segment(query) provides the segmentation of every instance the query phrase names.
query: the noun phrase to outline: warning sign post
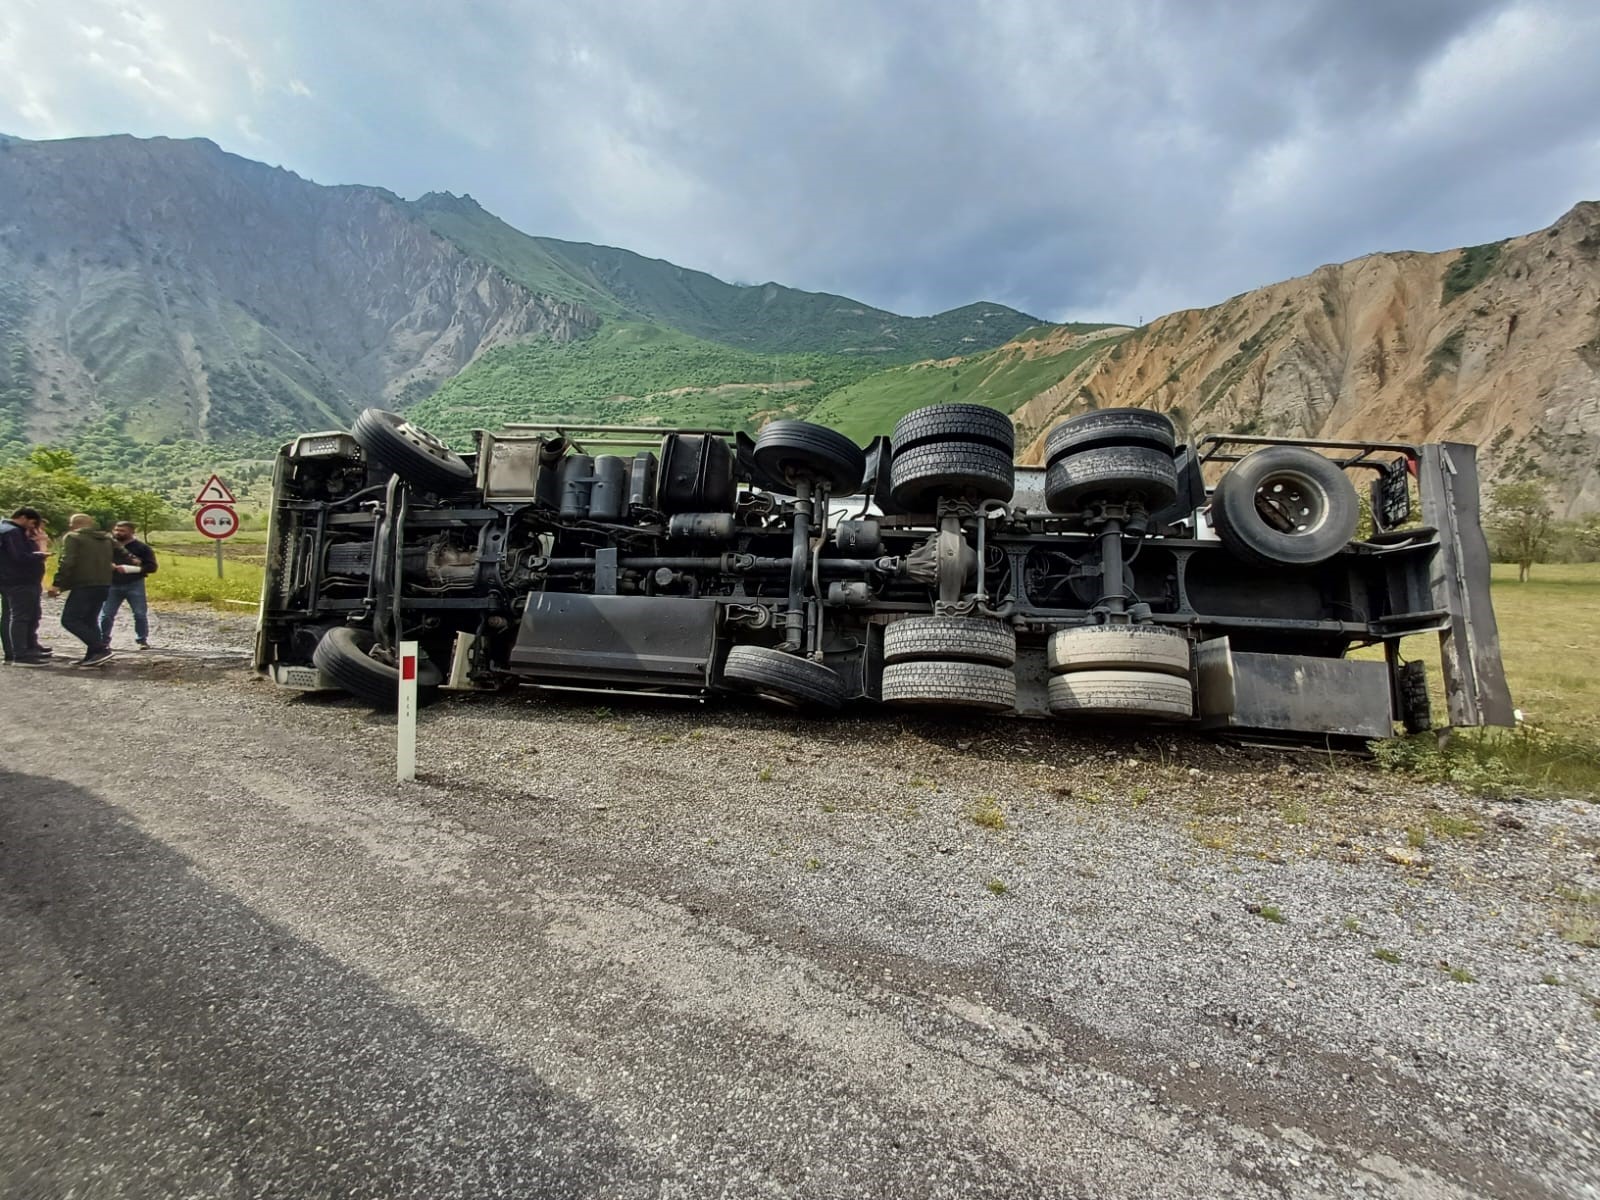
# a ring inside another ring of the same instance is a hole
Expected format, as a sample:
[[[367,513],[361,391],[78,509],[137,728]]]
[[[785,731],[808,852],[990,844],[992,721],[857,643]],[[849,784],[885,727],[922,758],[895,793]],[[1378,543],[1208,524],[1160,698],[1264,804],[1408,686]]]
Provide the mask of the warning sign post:
[[[195,527],[203,535],[214,540],[218,579],[224,578],[224,564],[222,541],[236,533],[239,528],[239,519],[235,510],[236,499],[217,473],[212,473],[194,501],[199,507],[195,515]]]

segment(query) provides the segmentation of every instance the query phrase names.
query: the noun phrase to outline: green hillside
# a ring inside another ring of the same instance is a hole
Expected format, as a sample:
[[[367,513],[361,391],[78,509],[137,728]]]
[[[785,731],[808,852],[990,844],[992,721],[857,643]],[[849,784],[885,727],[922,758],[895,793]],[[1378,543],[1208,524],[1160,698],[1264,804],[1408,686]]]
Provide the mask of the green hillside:
[[[880,364],[861,356],[821,353],[764,355],[734,349],[646,323],[610,323],[592,338],[566,343],[538,340],[496,348],[409,411],[414,421],[455,442],[464,443],[469,430],[539,417],[559,416],[578,421],[754,428],[759,414],[774,412],[803,413],[828,395],[878,370]]]
[[[1090,342],[1057,354],[1029,356],[1025,346],[1013,345],[952,361],[929,361],[882,370],[832,393],[807,414],[807,419],[836,428],[860,440],[890,429],[901,415],[921,405],[957,401],[982,404],[1010,414],[1034,396],[1061,381],[1082,362],[1122,340],[1121,334]]]
[[[602,315],[651,322],[701,338],[758,353],[856,353],[899,362],[965,353],[1000,345],[1041,321],[1000,304],[979,302],[928,317],[903,317],[842,296],[797,290],[773,283],[751,286],[729,284],[710,275],[621,249],[526,235],[487,212],[469,197],[431,192],[405,208],[472,256],[494,263],[511,278],[534,292],[584,304]]]

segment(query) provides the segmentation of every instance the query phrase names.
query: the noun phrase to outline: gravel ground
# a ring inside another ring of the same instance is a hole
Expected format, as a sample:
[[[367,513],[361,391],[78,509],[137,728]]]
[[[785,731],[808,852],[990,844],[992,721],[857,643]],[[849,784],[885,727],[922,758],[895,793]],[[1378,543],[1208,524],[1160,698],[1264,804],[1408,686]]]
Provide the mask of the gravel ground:
[[[101,669],[9,668],[0,680],[0,717],[12,731],[0,775],[0,979],[16,1019],[0,1035],[0,1127],[0,1159],[19,1195],[1204,1196],[1600,1196],[1600,954],[1579,944],[1600,914],[1600,806],[1542,798],[1487,802],[1382,776],[1357,760],[1248,750],[1167,734],[1087,734],[1051,724],[856,716],[813,722],[732,707],[536,693],[458,697],[423,711],[417,783],[391,783],[393,723],[344,699],[282,693],[243,669],[249,620],[201,611],[160,613],[151,652],[129,652]]]

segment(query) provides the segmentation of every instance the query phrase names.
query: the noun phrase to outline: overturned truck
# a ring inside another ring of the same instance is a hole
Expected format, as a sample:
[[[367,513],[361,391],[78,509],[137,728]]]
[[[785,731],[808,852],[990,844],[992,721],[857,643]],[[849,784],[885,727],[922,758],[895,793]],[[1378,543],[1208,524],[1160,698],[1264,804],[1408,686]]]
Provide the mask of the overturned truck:
[[[797,420],[774,420],[753,437],[736,431],[531,423],[475,433],[475,451],[461,455],[399,415],[369,408],[349,430],[305,435],[285,446],[277,458],[255,666],[286,687],[342,689],[375,704],[395,702],[399,641],[420,643],[422,693],[519,685],[697,695],[727,692],[820,711],[856,702],[1070,719],[1158,720],[1271,737],[1366,740],[1433,723],[1423,663],[1402,658],[1402,638],[1437,634],[1451,725],[1509,724],[1513,718],[1498,653],[1472,446],[1294,440],[1230,434],[1180,439],[1167,416],[1140,409],[1101,409],[1062,421],[1048,433],[1044,468],[1017,467],[1010,418],[981,406],[953,403],[917,409],[864,448],[833,429]]]

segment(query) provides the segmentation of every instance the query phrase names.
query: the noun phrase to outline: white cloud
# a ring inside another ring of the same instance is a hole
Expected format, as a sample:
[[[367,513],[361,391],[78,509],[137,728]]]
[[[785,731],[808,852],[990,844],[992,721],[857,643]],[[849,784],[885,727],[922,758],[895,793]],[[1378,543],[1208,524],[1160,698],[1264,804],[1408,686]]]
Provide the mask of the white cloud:
[[[1586,0],[1309,0],[1289,6],[1154,0],[1068,9],[1040,0],[920,6],[913,21],[897,0],[808,0],[780,7],[732,0],[602,0],[532,9],[514,0],[485,0],[446,24],[421,0],[394,0],[384,9],[303,1],[225,8],[200,0],[10,0],[0,14],[0,129],[30,137],[113,131],[209,136],[326,182],[372,182],[410,195],[433,188],[467,192],[527,231],[606,242],[732,277],[844,292],[873,303],[925,311],[990,297],[1048,316],[1152,317],[1373,249],[1481,241],[1533,228],[1600,186],[1600,11]]]

